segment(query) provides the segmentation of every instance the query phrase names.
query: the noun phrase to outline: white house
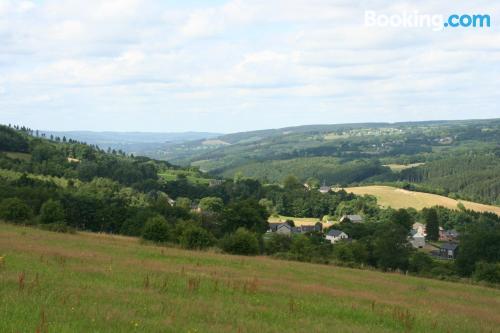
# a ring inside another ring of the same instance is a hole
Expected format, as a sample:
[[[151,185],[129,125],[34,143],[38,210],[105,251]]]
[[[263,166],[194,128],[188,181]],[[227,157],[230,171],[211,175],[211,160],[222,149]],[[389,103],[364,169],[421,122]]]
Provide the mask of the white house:
[[[411,232],[411,236],[409,237],[409,241],[415,249],[416,248],[421,248],[425,247],[425,237],[424,233],[420,230],[412,230]]]
[[[342,231],[340,230],[332,229],[326,234],[325,238],[328,240],[333,244],[334,244],[339,241],[348,239],[348,235]]]

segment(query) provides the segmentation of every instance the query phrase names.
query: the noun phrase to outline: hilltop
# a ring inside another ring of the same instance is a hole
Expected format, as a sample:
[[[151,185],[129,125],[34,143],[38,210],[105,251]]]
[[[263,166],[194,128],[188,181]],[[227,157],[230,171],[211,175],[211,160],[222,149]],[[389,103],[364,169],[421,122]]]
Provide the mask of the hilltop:
[[[251,258],[144,245],[134,238],[87,233],[71,235],[52,233],[29,228],[0,224],[0,256],[5,256],[0,268],[0,317],[6,319],[0,321],[0,331],[99,332],[159,331],[168,332],[297,332],[305,329],[316,332],[345,331],[396,332],[468,332],[495,331],[500,324],[500,318],[498,314],[500,291],[484,287],[417,278],[398,274],[385,274],[380,272],[277,260],[261,257]]]

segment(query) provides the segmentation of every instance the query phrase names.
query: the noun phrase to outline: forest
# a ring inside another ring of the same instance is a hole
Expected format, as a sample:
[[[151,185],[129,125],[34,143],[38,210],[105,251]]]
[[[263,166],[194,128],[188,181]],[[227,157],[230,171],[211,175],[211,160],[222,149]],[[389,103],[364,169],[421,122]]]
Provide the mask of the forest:
[[[167,180],[157,175],[166,170],[182,170],[182,167],[144,157],[129,156],[119,151],[109,151],[64,137],[46,137],[28,128],[0,126],[1,147],[0,160],[0,219],[11,223],[28,225],[58,232],[90,231],[141,237],[146,241],[192,249],[216,248],[227,253],[249,255],[266,254],[277,258],[361,267],[369,266],[385,271],[400,271],[418,275],[448,279],[470,278],[491,283],[500,283],[500,217],[494,214],[434,207],[432,213],[410,209],[385,209],[378,207],[375,197],[350,194],[342,190],[321,193],[316,189],[319,184],[309,178],[309,188],[296,176],[286,176],[280,183],[268,184],[255,179],[239,175],[216,184],[190,182],[182,173],[174,180]],[[272,215],[337,219],[347,214],[361,214],[366,223],[355,224],[348,221],[337,224],[335,228],[346,231],[353,241],[334,245],[325,240],[322,232],[313,231],[288,237],[269,233],[268,217]],[[414,221],[459,230],[462,234],[460,241],[461,250],[456,262],[442,262],[412,248],[408,242],[408,235]],[[198,171],[201,178],[208,176]]]

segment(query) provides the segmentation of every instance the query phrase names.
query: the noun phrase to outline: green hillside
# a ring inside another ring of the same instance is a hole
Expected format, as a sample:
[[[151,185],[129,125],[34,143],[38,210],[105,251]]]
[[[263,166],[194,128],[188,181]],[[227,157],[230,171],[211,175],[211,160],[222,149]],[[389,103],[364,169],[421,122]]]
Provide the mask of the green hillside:
[[[410,277],[398,274],[389,274],[329,266],[281,261],[260,257],[252,258],[142,245],[134,238],[82,233],[72,235],[51,233],[34,229],[0,224],[0,328],[1,332],[276,332],[301,332],[305,330],[316,332],[345,331],[354,332],[494,332],[500,324],[499,308],[500,292],[496,289]]]
[[[228,177],[240,174],[273,183],[281,182],[287,175],[296,175],[302,182],[312,177],[321,183],[346,186],[362,183],[383,183],[406,182],[418,185],[419,190],[490,204],[500,204],[500,123],[500,119],[485,120],[445,121],[433,122],[324,125],[305,126],[231,134],[218,137],[225,145],[205,145],[198,141],[167,147],[166,156],[169,161],[186,165],[193,165],[217,175]]]

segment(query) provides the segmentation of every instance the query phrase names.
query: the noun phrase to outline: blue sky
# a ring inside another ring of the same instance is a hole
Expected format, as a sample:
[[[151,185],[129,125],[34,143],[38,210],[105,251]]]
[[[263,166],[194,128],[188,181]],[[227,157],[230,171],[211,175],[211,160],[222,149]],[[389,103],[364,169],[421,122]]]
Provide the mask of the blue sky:
[[[110,1],[22,1],[0,0],[0,123],[14,123],[47,130],[186,131],[229,132],[307,124],[500,117],[500,33],[497,20],[500,9],[500,1],[424,1],[272,0],[187,1],[114,0]],[[363,16],[368,9],[385,14],[408,12],[449,15],[455,13],[490,14],[493,25],[487,29],[449,29],[437,32],[430,28],[366,27]]]

